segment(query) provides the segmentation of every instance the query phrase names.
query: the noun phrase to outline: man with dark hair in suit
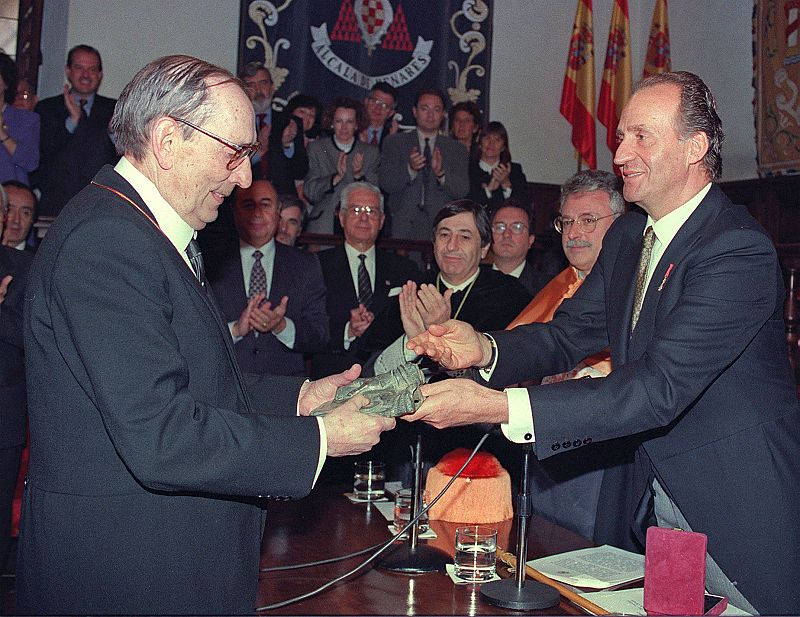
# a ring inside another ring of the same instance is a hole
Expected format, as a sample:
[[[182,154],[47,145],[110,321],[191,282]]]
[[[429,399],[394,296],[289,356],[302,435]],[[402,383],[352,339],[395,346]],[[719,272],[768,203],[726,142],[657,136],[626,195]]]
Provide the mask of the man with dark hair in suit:
[[[279,219],[278,197],[273,186],[267,180],[255,180],[249,188],[237,188],[234,193],[233,214],[240,241],[214,261],[209,260],[207,272],[209,280],[230,328],[239,365],[245,373],[284,375],[306,375],[303,353],[319,352],[328,343],[328,325],[325,310],[325,287],[317,256],[274,241]]]
[[[35,195],[24,183],[14,180],[3,183],[7,198],[6,226],[2,234],[2,244],[20,250],[36,251],[28,242],[30,232],[36,217],[38,203]]]
[[[491,217],[492,237],[493,268],[516,278],[533,297],[547,284],[549,277],[535,269],[527,260],[527,255],[535,240],[533,209],[526,203],[510,199],[494,210]]]
[[[0,246],[0,573],[6,564],[11,541],[12,504],[17,480],[20,458],[25,440],[26,391],[23,344],[23,308],[24,292],[32,256],[29,252],[16,250],[6,246]],[[4,192],[0,188],[0,233],[2,233],[7,203]]]
[[[385,82],[376,82],[363,101],[368,123],[367,127],[360,132],[360,140],[381,147],[385,138],[398,132],[399,126],[395,114],[399,93],[394,87]]]
[[[257,149],[253,110],[242,83],[226,70],[190,56],[169,56],[153,61],[137,73],[122,92],[111,123],[122,157],[115,167],[106,166],[63,210],[40,245],[29,277],[24,324],[29,403],[31,454],[23,505],[17,576],[17,612],[32,614],[251,614],[255,605],[266,498],[300,498],[311,490],[326,458],[367,451],[395,421],[359,413],[366,400],[360,396],[320,418],[307,415],[359,375],[359,367],[311,384],[295,377],[266,377],[254,405],[237,362],[230,332],[206,280],[203,260],[194,233],[216,218],[220,203],[237,187],[248,188],[252,179],[248,156]],[[260,317],[256,295],[239,323],[238,334],[248,334]]]
[[[313,356],[313,375],[319,377],[335,373],[357,362],[365,360],[368,356],[359,355],[360,338],[370,327],[375,317],[388,303],[389,297],[399,294],[401,286],[409,280],[418,280],[419,272],[414,263],[407,258],[376,248],[375,243],[384,222],[383,195],[377,187],[365,182],[354,182],[343,189],[339,218],[345,238],[344,245],[318,253],[327,290],[327,311],[330,327],[330,342],[327,352]]]
[[[445,203],[464,197],[469,189],[467,149],[448,136],[438,134],[445,115],[445,96],[437,90],[422,90],[417,95],[413,111],[417,126],[415,130],[390,136],[383,143],[379,173],[380,186],[388,195],[392,226],[391,233],[393,237],[423,240],[427,240],[436,214]]]
[[[117,100],[101,96],[97,93],[103,77],[102,61],[99,51],[87,45],[77,45],[69,51],[65,72],[68,83],[64,87],[63,94],[40,101],[34,110],[41,116],[40,143],[40,165],[35,180],[35,186],[41,190],[40,215],[56,216],[70,199],[89,182],[97,171],[105,164],[112,164],[119,158],[110,137],[108,126]]]
[[[508,439],[532,444],[539,459],[592,447],[594,441],[622,440],[638,446],[629,485],[632,499],[605,503],[605,515],[624,519],[643,537],[645,523],[654,519],[660,527],[677,527],[707,534],[706,588],[753,614],[792,614],[799,607],[800,539],[800,413],[794,381],[787,356],[783,310],[785,288],[772,239],[742,206],[734,206],[715,183],[721,175],[723,130],[712,93],[699,77],[686,71],[656,75],[640,82],[624,109],[616,132],[619,144],[614,160],[622,172],[625,199],[645,210],[620,216],[606,233],[598,260],[575,295],[562,303],[552,321],[485,335],[456,320],[434,327],[410,343],[414,351],[427,353],[450,368],[482,367],[480,380],[495,388],[568,370],[583,358],[610,345],[613,370],[606,378],[572,380],[524,389],[493,390],[466,379],[422,386],[427,400],[412,419],[445,426],[483,422],[500,423]]]

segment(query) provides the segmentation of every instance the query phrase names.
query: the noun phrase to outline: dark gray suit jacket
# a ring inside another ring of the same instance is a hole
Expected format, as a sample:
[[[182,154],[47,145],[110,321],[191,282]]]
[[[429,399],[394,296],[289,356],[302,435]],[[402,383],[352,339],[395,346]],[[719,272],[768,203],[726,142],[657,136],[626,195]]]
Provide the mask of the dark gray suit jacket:
[[[413,180],[408,173],[409,156],[413,147],[419,148],[418,134],[416,130],[403,133],[397,133],[386,138],[381,151],[380,176],[380,188],[389,195],[388,206],[392,222],[391,237],[430,240],[433,219],[441,207],[450,201],[464,197],[469,192],[468,163],[467,149],[460,143],[444,135],[437,135],[435,146],[442,152],[444,183],[439,182],[431,170],[426,184],[423,172],[418,172]]]
[[[289,297],[286,316],[294,322],[296,333],[294,348],[290,350],[271,333],[256,336],[252,332],[237,342],[234,347],[239,365],[245,373],[283,375],[306,375],[304,353],[312,353],[322,350],[328,343],[328,322],[325,310],[326,290],[317,256],[305,251],[276,242],[272,279],[267,300],[277,307],[283,295]],[[206,260],[209,281],[227,322],[237,321],[247,302],[247,293],[245,288],[239,249],[237,244],[217,261]]]
[[[196,613],[235,614],[252,612],[255,602],[264,511],[259,496],[303,497],[311,488],[319,457],[319,429],[315,418],[295,417],[299,379],[273,377],[271,416],[252,407],[237,364],[228,328],[214,301],[164,234],[130,203],[98,184],[115,189],[148,213],[147,207],[131,186],[111,168],[107,167],[64,209],[41,244],[30,273],[25,312],[25,339],[29,400],[31,455],[23,506],[17,575],[17,611],[31,614]]]
[[[358,299],[344,247],[341,246],[318,253],[327,290],[326,310],[329,322],[330,342],[325,353],[317,354],[312,359],[312,375],[317,378],[346,370],[356,362],[362,363],[370,356],[359,353],[360,339],[353,342],[349,350],[345,350],[343,345],[344,329],[350,318],[350,311],[358,306]],[[377,317],[389,303],[389,290],[400,287],[409,280],[420,281],[420,273],[415,264],[410,259],[376,248],[376,271],[372,304],[370,309]]]
[[[308,147],[309,169],[304,182],[304,195],[314,206],[308,218],[305,230],[312,233],[334,234],[335,211],[339,203],[342,190],[354,181],[352,169],[352,159],[357,152],[364,156],[362,180],[377,185],[380,154],[377,146],[362,142],[356,137],[355,143],[347,158],[347,170],[345,176],[336,186],[332,186],[332,179],[337,173],[337,162],[342,151],[337,148],[332,137],[323,137],[310,143]]]
[[[42,190],[37,212],[41,215],[56,216],[70,199],[86,185],[104,164],[113,164],[119,157],[108,133],[108,126],[114,111],[116,100],[98,95],[94,98],[90,117],[83,116],[74,133],[69,133],[65,127],[65,121],[69,114],[62,95],[39,101],[35,111],[41,116],[40,141],[40,163],[38,171],[32,178],[32,185]]]
[[[783,316],[784,285],[772,241],[742,206],[734,206],[715,185],[679,231],[656,266],[646,293],[637,325],[631,336],[630,321],[645,217],[637,212],[620,217],[605,236],[598,262],[573,298],[564,301],[550,324],[533,324],[494,334],[500,354],[490,385],[497,387],[570,369],[580,360],[610,345],[614,371],[604,379],[583,379],[529,388],[536,435],[535,453],[539,459],[579,450],[588,443],[630,436],[641,444],[639,453],[694,529],[708,535],[708,552],[761,614],[796,613],[800,600],[796,581],[800,575],[800,462],[800,411],[786,350]],[[616,512],[633,521],[634,512]]]

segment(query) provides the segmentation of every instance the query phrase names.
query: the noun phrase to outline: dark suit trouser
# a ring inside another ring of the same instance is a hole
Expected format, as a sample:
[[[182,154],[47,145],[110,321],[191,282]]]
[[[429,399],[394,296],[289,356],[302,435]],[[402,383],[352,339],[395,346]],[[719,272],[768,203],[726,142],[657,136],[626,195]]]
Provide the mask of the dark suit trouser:
[[[759,614],[756,610],[730,580],[714,560],[711,555],[707,553],[706,558],[706,589],[713,594],[726,596],[732,605],[754,614]],[[693,531],[681,511],[668,495],[658,481],[654,479],[651,487],[653,492],[655,513],[659,527],[668,528],[678,528],[687,531]],[[748,538],[742,538],[741,542],[747,542]]]
[[[4,570],[8,556],[8,552],[11,542],[11,529],[12,505],[19,469],[20,457],[24,446],[20,445],[7,448],[0,448],[0,571]]]

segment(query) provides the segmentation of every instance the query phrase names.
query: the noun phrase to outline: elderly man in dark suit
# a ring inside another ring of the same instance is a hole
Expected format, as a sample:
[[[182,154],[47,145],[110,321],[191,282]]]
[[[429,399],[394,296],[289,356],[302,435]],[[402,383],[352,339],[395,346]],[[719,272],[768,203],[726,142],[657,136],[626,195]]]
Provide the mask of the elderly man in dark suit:
[[[24,291],[32,257],[31,253],[0,245],[0,572],[6,563],[10,542],[11,520],[11,507],[15,490],[20,458],[25,440],[26,391],[24,365],[22,320]],[[7,203],[3,193],[0,205],[0,232],[2,232]]]
[[[245,373],[284,375],[306,375],[303,353],[320,351],[328,343],[328,322],[325,310],[325,286],[317,257],[310,253],[274,241],[279,219],[278,197],[272,184],[265,180],[255,180],[249,188],[238,188],[234,193],[233,214],[240,241],[216,260],[208,260],[208,278],[230,328],[239,365]]]
[[[521,390],[495,391],[463,379],[422,387],[427,399],[415,417],[439,426],[479,421],[501,423],[509,439],[533,443],[537,457],[544,458],[590,446],[593,442],[625,438],[639,444],[632,484],[635,499],[610,505],[606,515],[623,517],[640,528],[650,511],[660,526],[687,528],[707,535],[706,588],[728,597],[735,606],[764,614],[792,614],[800,605],[797,579],[800,574],[800,462],[800,411],[786,350],[783,316],[784,285],[772,240],[743,207],[733,205],[714,182],[721,174],[722,129],[712,94],[697,75],[681,72],[659,74],[640,83],[623,111],[617,131],[620,144],[614,158],[624,178],[624,198],[641,206],[646,214],[635,212],[620,217],[608,230],[597,262],[573,298],[563,302],[551,323],[525,325],[487,337],[456,321],[433,327],[410,345],[454,367],[479,366],[493,388],[570,369],[580,360],[610,344],[613,370],[606,378],[573,380]]]
[[[327,290],[327,311],[330,327],[330,343],[326,352],[313,356],[313,375],[319,377],[336,373],[356,362],[365,361],[370,356],[359,354],[360,339],[371,325],[374,319],[389,303],[389,297],[398,295],[403,284],[410,280],[418,280],[420,274],[415,264],[407,258],[376,248],[375,242],[384,222],[383,195],[376,186],[363,182],[353,182],[342,191],[342,203],[339,215],[345,238],[345,245],[318,253]]]
[[[98,51],[87,45],[77,45],[69,51],[65,72],[69,84],[64,86],[64,94],[39,101],[35,109],[41,118],[40,141],[40,166],[33,183],[41,190],[40,215],[56,216],[70,199],[89,182],[97,171],[105,164],[112,164],[119,158],[109,135],[109,123],[114,111],[116,100],[97,94],[103,77],[102,60]]]
[[[256,150],[253,109],[240,81],[225,70],[189,56],[166,56],[143,67],[122,92],[111,126],[123,156],[115,168],[107,167],[62,212],[40,246],[29,277],[24,326],[29,395],[31,455],[23,507],[17,576],[17,611],[21,613],[104,614],[244,614],[255,606],[265,497],[304,497],[312,487],[326,457],[348,455],[367,450],[394,421],[358,413],[363,397],[339,407],[323,418],[305,416],[359,374],[358,367],[320,382],[302,383],[302,378],[270,377],[272,386],[261,389],[265,408],[255,408],[245,388],[228,328],[208,287],[194,233],[216,217],[219,206],[235,187],[249,187],[252,178],[247,156]],[[243,328],[253,328],[252,320],[245,316]]]
[[[445,98],[438,90],[422,90],[417,95],[415,104],[412,110],[417,126],[415,130],[388,136],[382,146],[379,174],[381,188],[388,194],[388,207],[392,222],[391,237],[427,240],[436,214],[445,203],[465,196],[469,190],[468,165],[468,154],[465,147],[448,136],[438,134],[445,115]]]

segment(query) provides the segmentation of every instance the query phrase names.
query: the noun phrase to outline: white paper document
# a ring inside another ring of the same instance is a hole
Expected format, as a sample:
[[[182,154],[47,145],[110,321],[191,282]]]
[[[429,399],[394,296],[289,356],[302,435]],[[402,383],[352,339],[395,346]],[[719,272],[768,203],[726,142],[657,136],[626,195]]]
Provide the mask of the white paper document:
[[[647,614],[643,606],[643,588],[635,588],[626,590],[589,592],[581,593],[583,597],[614,614],[625,615],[645,615]],[[748,615],[750,614],[730,604],[729,603],[722,615],[727,616]]]
[[[529,561],[528,564],[552,579],[578,587],[601,589],[638,580],[644,578],[644,556],[607,545],[578,550]]]

